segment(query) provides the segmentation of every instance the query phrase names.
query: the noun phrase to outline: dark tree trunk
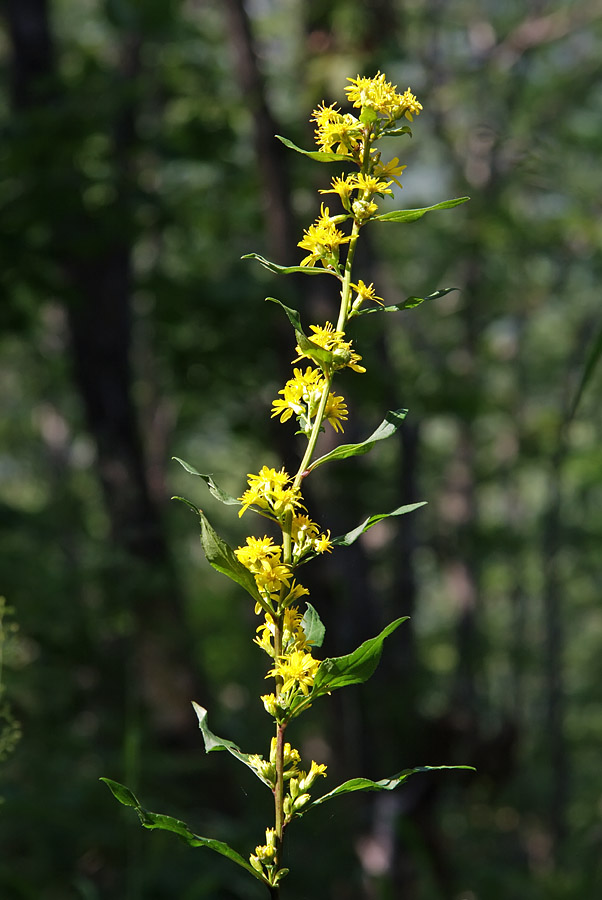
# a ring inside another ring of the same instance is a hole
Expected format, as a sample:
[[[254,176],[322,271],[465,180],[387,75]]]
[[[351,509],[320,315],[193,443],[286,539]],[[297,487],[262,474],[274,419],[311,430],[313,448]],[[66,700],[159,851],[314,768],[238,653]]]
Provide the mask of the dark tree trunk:
[[[108,212],[119,225],[113,238],[99,233],[98,222],[86,216],[79,196],[56,197],[60,214],[49,250],[64,277],[68,299],[66,306],[75,383],[82,402],[86,423],[95,443],[98,471],[109,519],[113,550],[109,567],[111,597],[131,612],[134,620],[133,647],[123,651],[136,662],[132,673],[160,731],[176,736],[195,729],[188,701],[197,694],[196,679],[182,649],[187,634],[182,622],[180,593],[163,531],[159,510],[150,494],[136,410],[132,399],[131,344],[131,252],[127,224],[132,148],[135,137],[135,107],[124,99],[118,100],[112,136],[116,194],[115,207]],[[47,0],[8,0],[5,10],[12,47],[12,99],[16,117],[35,109],[55,105],[59,110],[62,96]],[[125,37],[118,76],[123,85],[136,76],[139,66],[139,40],[135,34]],[[51,141],[45,133],[39,139],[52,156]],[[46,162],[69,166],[69,161],[51,159]]]

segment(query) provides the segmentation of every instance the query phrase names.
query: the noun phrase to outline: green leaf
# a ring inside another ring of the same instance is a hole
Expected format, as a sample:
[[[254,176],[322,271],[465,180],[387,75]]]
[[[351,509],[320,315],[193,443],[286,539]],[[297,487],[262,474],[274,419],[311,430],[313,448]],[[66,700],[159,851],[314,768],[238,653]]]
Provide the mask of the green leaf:
[[[177,500],[182,503],[189,507],[197,516],[200,516],[200,510],[190,501],[180,496],[175,495],[171,497],[171,500]]]
[[[100,780],[106,784],[112,792],[115,798],[123,805],[135,808],[139,806],[138,800],[130,789],[123,785],[102,776]]]
[[[442,209],[446,209],[455,207],[469,200],[469,197],[462,197],[441,202],[435,205],[424,208],[407,210],[399,210],[372,217],[372,221],[395,222],[409,222],[414,221],[422,217],[426,212]]]
[[[218,750],[226,750],[238,760],[250,768],[259,779],[272,790],[272,785],[265,779],[261,775],[249,762],[249,754],[243,753],[237,745],[231,741],[219,737],[210,730],[207,723],[207,710],[192,700],[192,704],[198,719],[200,729],[202,733],[204,742],[205,750],[207,753]]]
[[[306,337],[301,324],[300,315],[298,311],[287,306],[277,299],[272,297],[267,297],[266,301],[275,303],[283,309],[287,316],[296,333],[300,333],[304,337]]]
[[[365,125],[370,125],[379,120],[378,112],[370,107],[363,107],[359,118],[360,122]]]
[[[177,462],[189,473],[199,477],[206,483],[212,495],[226,505],[241,505],[240,501],[227,493],[217,485],[212,476],[200,473],[186,461],[174,456],[172,459]]]
[[[405,770],[391,777],[376,782],[365,778],[355,778],[345,782],[326,794],[309,803],[299,811],[298,815],[302,815],[311,808],[340,795],[357,791],[390,791],[402,784],[413,774],[432,771],[461,769],[475,771],[473,766],[423,766]]]
[[[379,426],[365,441],[355,444],[348,444],[340,445],[324,456],[317,459],[308,466],[307,473],[326,462],[337,459],[343,459],[367,453],[378,441],[388,438],[398,430],[407,414],[407,408],[393,411],[389,411]]]
[[[363,533],[379,522],[387,518],[403,515],[411,512],[425,505],[427,501],[422,501],[416,503],[402,506],[389,513],[380,514],[376,514],[370,517],[354,529],[344,535],[336,537],[332,540],[332,544],[338,546],[349,546],[355,542]]]
[[[339,154],[333,152],[317,151],[307,151],[297,146],[290,140],[279,135],[275,137],[282,142],[287,147],[320,162],[329,162],[334,161],[353,162],[353,159],[349,155]]]
[[[314,647],[321,647],[325,636],[325,628],[320,619],[319,615],[313,606],[307,602],[305,612],[301,622],[302,627],[308,643]]]
[[[271,613],[270,609],[258,591],[254,577],[239,561],[230,546],[222,540],[212,527],[203,511],[199,509],[198,513],[201,526],[201,544],[207,560],[214,569],[230,578],[246,590],[262,607],[266,612]],[[193,508],[191,504],[187,504]]]
[[[404,134],[409,134],[412,138],[412,131],[410,126],[406,125],[398,128],[385,129],[380,136],[396,136]]]
[[[192,847],[207,847],[236,863],[262,882],[268,884],[267,880],[252,867],[250,863],[228,845],[222,842],[197,835],[183,822],[172,817],[151,812],[142,807],[133,793],[126,787],[107,778],[101,778],[119,802],[136,809],[141,823],[144,827],[150,830],[158,829],[172,832],[176,834]]]
[[[344,656],[333,658],[328,658],[322,661],[316,673],[312,690],[309,696],[312,699],[342,687],[367,681],[376,669],[381,655],[383,641],[405,621],[410,617],[402,617],[389,624],[379,635],[364,642],[353,652]]]
[[[422,298],[412,296],[399,304],[384,307],[380,306],[357,310],[354,315],[358,316],[375,313],[392,312],[415,308],[424,302],[440,298],[453,291],[460,289],[454,287],[438,290]]]
[[[332,359],[332,353],[318,346],[308,339],[302,328],[299,313],[295,310],[286,306],[280,301],[275,298],[267,297],[266,300],[278,304],[285,312],[289,320],[295,331],[296,340],[300,350],[305,354],[316,361],[320,365],[327,365],[331,363]]]
[[[254,253],[243,255],[242,259],[255,259],[263,266],[270,271],[277,274],[303,273],[312,275],[323,274],[330,274],[338,277],[336,272],[333,268],[298,266],[292,266],[284,267],[270,261],[259,255]]]

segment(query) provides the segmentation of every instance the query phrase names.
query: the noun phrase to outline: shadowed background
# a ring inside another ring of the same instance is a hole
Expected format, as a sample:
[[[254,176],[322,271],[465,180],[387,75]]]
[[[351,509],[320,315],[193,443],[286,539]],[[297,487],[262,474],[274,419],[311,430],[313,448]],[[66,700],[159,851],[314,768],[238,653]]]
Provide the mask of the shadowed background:
[[[409,166],[389,208],[424,206],[468,193],[471,203],[405,224],[375,224],[362,232],[356,273],[390,304],[451,286],[459,290],[405,313],[364,317],[351,334],[369,372],[345,373],[336,386],[351,407],[345,440],[362,440],[391,408],[411,409],[402,430],[367,456],[323,467],[306,483],[311,514],[338,535],[372,514],[424,499],[428,507],[378,525],[352,547],[302,572],[327,628],[324,655],[344,654],[398,616],[412,616],[387,642],[378,672],[368,684],[326,697],[291,730],[304,754],[329,763],[329,787],[357,774],[376,779],[417,764],[472,764],[479,772],[417,776],[395,794],[344,797],[318,809],[290,830],[289,900],[586,900],[602,891],[601,662],[602,425],[599,372],[590,377],[576,413],[572,405],[600,325],[602,8],[599,2],[484,2],[317,0],[4,0],[0,22],[0,411],[0,584],[21,630],[5,644],[0,752],[19,721],[23,738],[0,764],[0,893],[9,900],[227,900],[262,897],[261,887],[211,852],[183,847],[172,834],[146,833],[97,780],[101,774],[129,784],[148,808],[183,818],[196,831],[251,853],[272,818],[271,798],[250,772],[224,753],[205,756],[190,699],[209,708],[211,728],[251,752],[266,752],[271,728],[260,703],[266,659],[250,641],[257,623],[248,597],[204,562],[193,515],[167,498],[180,493],[202,507],[228,542],[237,546],[258,524],[220,505],[169,457],[181,456],[237,497],[262,464],[297,468],[300,447],[292,425],[270,422],[270,404],[291,370],[293,332],[269,295],[300,310],[304,323],[333,319],[338,302],[329,279],[275,277],[241,256],[253,251],[290,266],[302,258],[296,243],[319,210],[318,190],[341,171],[285,150],[274,134],[312,146],[311,110],[321,101],[343,101],[345,77],[382,71],[403,91],[409,84],[425,108],[407,135],[384,146]]]

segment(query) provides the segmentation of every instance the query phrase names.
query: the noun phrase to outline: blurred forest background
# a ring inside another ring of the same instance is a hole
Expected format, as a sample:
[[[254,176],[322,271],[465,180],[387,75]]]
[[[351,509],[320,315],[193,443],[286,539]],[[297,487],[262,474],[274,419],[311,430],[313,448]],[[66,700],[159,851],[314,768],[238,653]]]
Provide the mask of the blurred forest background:
[[[179,493],[203,506],[221,534],[235,545],[255,526],[219,504],[169,457],[181,456],[237,496],[261,464],[295,466],[299,448],[292,426],[270,423],[269,406],[289,372],[293,333],[268,294],[300,309],[305,322],[325,320],[337,302],[321,279],[273,276],[241,255],[254,251],[291,266],[302,258],[296,243],[319,209],[317,190],[339,171],[283,149],[274,133],[311,146],[310,110],[322,100],[342,102],[345,77],[382,71],[403,91],[409,84],[424,106],[411,137],[388,142],[387,153],[409,165],[395,207],[419,207],[468,193],[471,203],[403,225],[371,225],[357,272],[391,303],[450,286],[460,290],[410,312],[365,318],[352,336],[369,369],[340,383],[352,411],[345,439],[362,440],[393,408],[411,408],[402,431],[364,457],[335,464],[312,478],[311,514],[338,535],[372,514],[425,498],[428,507],[375,527],[358,544],[307,570],[312,597],[327,625],[326,656],[346,653],[398,615],[412,616],[387,644],[373,680],[325,699],[296,727],[295,744],[329,766],[329,787],[357,774],[379,778],[419,764],[472,763],[479,771],[417,776],[395,794],[345,797],[315,811],[292,830],[286,896],[293,900],[589,900],[602,895],[602,483],[600,371],[591,376],[576,412],[573,401],[601,324],[602,226],[602,6],[598,0],[397,0],[4,0],[0,22],[0,290],[0,469],[1,589],[15,614],[5,614],[0,781],[0,895],[8,900],[228,900],[263,897],[261,886],[210,851],[188,849],[170,834],[145,832],[97,780],[101,774],[129,784],[149,809],[181,817],[196,831],[251,852],[271,818],[271,799],[253,776],[226,754],[205,755],[190,699],[208,706],[212,728],[252,752],[265,752],[271,728],[259,701],[265,662],[250,640],[256,623],[248,597],[206,565],[193,516],[168,498]]]

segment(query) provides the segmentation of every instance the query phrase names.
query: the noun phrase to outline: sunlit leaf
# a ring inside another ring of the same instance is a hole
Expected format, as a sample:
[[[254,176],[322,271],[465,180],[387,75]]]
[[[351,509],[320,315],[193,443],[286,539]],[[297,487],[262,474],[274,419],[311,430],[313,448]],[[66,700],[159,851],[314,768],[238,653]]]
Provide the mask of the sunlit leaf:
[[[300,816],[313,807],[321,804],[337,796],[358,791],[388,791],[393,790],[404,783],[412,774],[445,770],[464,770],[475,771],[474,767],[461,765],[455,766],[447,766],[423,766],[405,770],[391,777],[380,780],[376,782],[365,778],[355,778],[345,782],[326,794],[309,803],[299,811]]]
[[[309,603],[306,603],[306,610],[302,619],[301,624],[307,640],[310,645],[314,647],[321,647],[325,636],[325,628],[320,619],[319,615],[313,606]]]
[[[332,352],[324,349],[318,346],[310,340],[304,332],[301,323],[299,313],[295,310],[286,306],[280,301],[275,298],[267,297],[266,300],[278,304],[285,312],[289,320],[295,331],[295,336],[300,350],[307,356],[313,359],[320,365],[328,365],[332,360]]]
[[[135,808],[141,823],[144,827],[150,830],[158,829],[175,833],[189,845],[193,847],[206,847],[236,863],[260,881],[267,884],[267,880],[252,867],[250,863],[228,845],[223,842],[203,837],[196,834],[182,821],[169,816],[151,812],[142,807],[133,793],[126,787],[107,778],[101,778],[111,791],[116,799],[122,804]]]
[[[230,578],[246,590],[262,607],[267,613],[272,612],[258,591],[254,577],[251,572],[240,563],[231,547],[219,537],[203,512],[184,500],[184,502],[198,513],[201,527],[201,544],[207,560],[214,569]]]
[[[245,754],[234,742],[219,737],[210,730],[207,723],[207,710],[192,700],[192,705],[198,718],[199,726],[203,736],[205,750],[207,753],[219,750],[226,750],[239,761],[248,766],[259,779],[271,789],[272,785],[265,779],[261,775],[249,762],[249,754]]]
[[[201,478],[207,485],[211,494],[223,503],[227,505],[241,505],[240,501],[230,495],[218,486],[211,475],[199,473],[195,468],[185,461],[177,457],[172,457],[173,460],[178,462],[187,472]]]
[[[408,134],[412,138],[412,131],[410,126],[407,125],[396,128],[386,129],[382,132],[382,136],[396,136],[404,134]]]
[[[361,309],[353,314],[357,316],[376,313],[392,312],[415,308],[424,302],[441,298],[442,297],[453,291],[460,289],[453,287],[438,290],[422,298],[416,297],[408,297],[406,300],[399,304],[384,307],[380,306]]]
[[[365,441],[355,444],[343,444],[311,463],[307,470],[309,472],[321,465],[332,460],[343,459],[367,453],[378,441],[388,438],[398,430],[407,414],[407,408],[393,411],[389,411],[379,426]]]
[[[369,679],[377,667],[382,651],[383,641],[409,617],[402,617],[389,624],[379,635],[365,641],[353,652],[344,656],[333,658],[328,658],[322,661],[316,673],[310,697],[314,698],[349,685],[362,683]]]
[[[300,266],[281,266],[266,259],[263,256],[253,253],[243,255],[242,259],[254,259],[260,263],[265,268],[274,273],[279,274],[302,273],[311,275],[324,274],[329,274],[338,276],[335,270],[331,268]]]
[[[352,158],[346,155],[332,152],[318,151],[307,151],[297,146],[290,140],[279,135],[275,137],[282,142],[287,147],[313,159],[322,162],[340,161],[345,162],[353,162]]]
[[[409,513],[425,505],[427,501],[422,501],[415,503],[402,506],[388,513],[378,514],[371,516],[353,530],[344,535],[333,538],[332,544],[338,546],[349,546],[355,542],[363,533],[379,522],[385,519],[402,515]]]
[[[417,209],[395,211],[379,215],[372,217],[371,221],[394,222],[409,222],[414,221],[422,217],[425,213],[436,210],[453,208],[469,200],[469,197],[462,197],[445,201],[428,207]]]

